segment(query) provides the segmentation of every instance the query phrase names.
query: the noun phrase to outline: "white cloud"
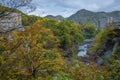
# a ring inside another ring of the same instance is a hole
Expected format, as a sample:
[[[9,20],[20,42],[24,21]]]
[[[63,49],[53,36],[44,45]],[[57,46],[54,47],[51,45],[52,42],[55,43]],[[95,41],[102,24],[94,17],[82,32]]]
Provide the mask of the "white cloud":
[[[105,11],[118,10],[116,9],[120,10],[120,5],[119,7],[120,0],[33,0],[32,3],[32,4],[36,6],[38,8],[33,12],[29,14],[41,15],[39,16],[54,15],[63,15],[61,16],[67,17],[79,10],[85,8],[83,9],[87,9],[93,11]]]

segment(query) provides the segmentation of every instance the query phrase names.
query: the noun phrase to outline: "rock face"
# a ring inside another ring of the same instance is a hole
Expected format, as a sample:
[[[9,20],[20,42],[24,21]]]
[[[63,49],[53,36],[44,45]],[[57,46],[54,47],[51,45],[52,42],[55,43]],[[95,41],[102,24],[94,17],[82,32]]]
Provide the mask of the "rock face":
[[[21,19],[22,21],[21,14],[19,13],[9,13],[9,14],[1,18],[0,19],[0,32],[4,32],[9,31],[13,29],[18,28],[22,26],[22,22]]]
[[[13,39],[11,35],[12,32],[16,30],[20,31],[24,31],[24,27],[22,26],[22,22],[21,13],[9,12],[11,13],[9,13],[3,17],[0,18],[0,36],[1,36],[7,39],[12,40]]]
[[[117,52],[115,52],[118,46],[119,48],[120,46],[120,29],[115,29],[113,30],[115,34],[114,38],[113,38],[110,40],[106,41],[101,49],[101,51],[92,55],[90,55],[92,59],[93,58],[97,65],[99,66],[103,64],[105,60],[109,60],[112,56],[113,55]],[[116,56],[118,57],[117,60],[118,58],[119,60],[120,56]]]

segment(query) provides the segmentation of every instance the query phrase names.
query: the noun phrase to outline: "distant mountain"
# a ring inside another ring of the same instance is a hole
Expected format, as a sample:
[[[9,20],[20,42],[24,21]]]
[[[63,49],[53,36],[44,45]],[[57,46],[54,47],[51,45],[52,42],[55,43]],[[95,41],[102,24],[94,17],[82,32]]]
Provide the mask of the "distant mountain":
[[[56,20],[61,21],[65,19],[65,18],[60,15],[54,16],[50,15],[46,15],[48,16],[45,16],[45,18],[55,19]]]
[[[120,21],[120,11],[106,12],[94,12],[83,9],[79,11],[67,18],[67,20],[74,21],[76,23],[90,23],[94,24],[98,27],[103,28],[105,27],[106,23]]]
[[[94,18],[97,19],[95,18],[96,14],[95,13],[84,9],[83,9],[79,11],[78,11],[74,14],[67,18],[67,20],[70,20],[75,22],[76,23],[93,23],[94,22]]]
[[[94,12],[84,9],[82,9],[78,11],[74,14],[67,18],[63,18],[63,17],[59,15],[60,16],[55,16],[49,15],[45,17],[47,18],[51,18],[57,20],[61,20],[59,21],[67,19],[66,20],[74,21],[76,23],[91,23],[96,25],[97,27],[104,28],[104,27],[106,24],[106,23],[114,21],[117,22],[115,21],[120,21],[120,11],[106,12]]]
[[[80,23],[78,22],[83,23],[95,23],[95,21],[98,21],[102,19],[107,19],[107,20],[111,18],[111,19],[117,21],[115,20],[119,21],[120,19],[120,11],[106,12],[94,12],[83,9],[79,11],[67,18],[69,20],[71,20],[77,23]]]

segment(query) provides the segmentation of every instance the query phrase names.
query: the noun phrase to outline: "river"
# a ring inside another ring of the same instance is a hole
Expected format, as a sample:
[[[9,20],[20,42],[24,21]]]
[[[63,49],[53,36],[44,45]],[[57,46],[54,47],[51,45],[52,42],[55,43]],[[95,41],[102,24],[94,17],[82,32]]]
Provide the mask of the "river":
[[[82,57],[86,56],[87,54],[88,49],[93,40],[94,39],[87,39],[82,43],[84,44],[81,44],[78,48],[79,52],[78,52],[77,56]]]

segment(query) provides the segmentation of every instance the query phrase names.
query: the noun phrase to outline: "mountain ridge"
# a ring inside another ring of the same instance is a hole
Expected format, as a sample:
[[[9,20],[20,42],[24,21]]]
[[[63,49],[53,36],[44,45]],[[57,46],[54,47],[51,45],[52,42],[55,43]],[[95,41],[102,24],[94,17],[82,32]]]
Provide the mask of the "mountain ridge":
[[[106,23],[114,21],[117,22],[115,21],[120,21],[120,11],[119,10],[115,11],[107,12],[101,11],[103,12],[94,12],[89,10],[83,9],[80,10],[70,16],[66,18],[65,18],[61,16],[63,18],[61,19],[55,17],[57,16],[53,16],[50,18],[61,21],[62,20],[68,20],[72,21],[76,23],[84,23],[82,24],[89,23],[94,24],[98,26],[98,25],[101,26],[105,26]],[[44,17],[47,18],[49,17]]]
[[[51,15],[48,15],[44,17],[46,18],[55,19],[56,20],[60,20],[60,21],[65,19],[63,16],[59,15],[55,16]]]

